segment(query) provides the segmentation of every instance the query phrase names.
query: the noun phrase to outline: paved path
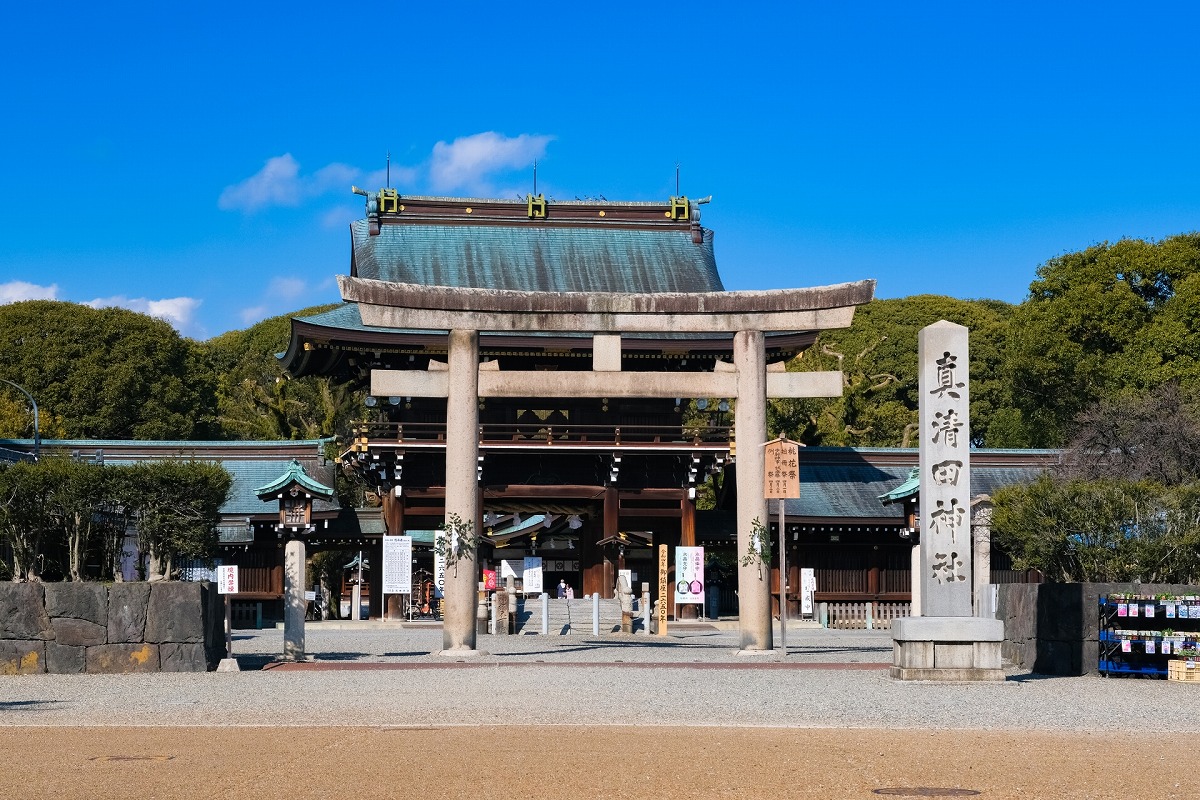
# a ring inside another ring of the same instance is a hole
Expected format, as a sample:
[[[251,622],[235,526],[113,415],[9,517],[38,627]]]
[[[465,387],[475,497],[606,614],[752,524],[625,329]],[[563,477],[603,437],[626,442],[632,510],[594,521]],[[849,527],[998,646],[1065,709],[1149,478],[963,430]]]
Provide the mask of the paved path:
[[[1200,687],[1148,680],[1043,677],[1014,673],[1001,685],[894,683],[881,665],[890,655],[890,639],[876,632],[789,631],[789,656],[738,657],[736,633],[700,628],[673,632],[666,640],[611,637],[480,637],[487,655],[459,662],[438,655],[440,630],[310,630],[308,644],[316,669],[269,668],[227,673],[121,676],[16,676],[0,679],[0,789],[8,796],[121,797],[194,797],[197,789],[224,797],[477,796],[484,793],[528,797],[877,797],[873,792],[916,789],[978,791],[987,797],[1194,797],[1200,794]],[[246,666],[271,666],[283,643],[279,631],[239,634],[234,649]]]

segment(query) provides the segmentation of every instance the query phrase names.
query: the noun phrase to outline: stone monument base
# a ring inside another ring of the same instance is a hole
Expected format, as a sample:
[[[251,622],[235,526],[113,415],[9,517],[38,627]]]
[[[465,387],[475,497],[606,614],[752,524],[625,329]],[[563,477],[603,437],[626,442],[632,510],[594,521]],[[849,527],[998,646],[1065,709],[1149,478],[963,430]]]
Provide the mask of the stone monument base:
[[[439,651],[438,655],[443,657],[466,658],[473,658],[485,655],[487,654],[477,649],[461,648],[451,648]]]
[[[892,624],[894,651],[891,677],[902,680],[966,681],[1005,681],[1005,676],[1001,668],[1001,647],[1004,637],[1004,626],[1001,620],[972,617],[913,617],[894,620]]]

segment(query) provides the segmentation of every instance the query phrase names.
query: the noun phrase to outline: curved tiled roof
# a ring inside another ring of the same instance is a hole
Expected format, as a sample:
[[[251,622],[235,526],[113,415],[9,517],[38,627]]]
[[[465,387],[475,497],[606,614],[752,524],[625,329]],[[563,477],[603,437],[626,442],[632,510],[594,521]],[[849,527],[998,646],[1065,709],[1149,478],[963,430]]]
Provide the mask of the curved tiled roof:
[[[255,494],[262,500],[267,496],[278,492],[293,482],[297,483],[310,493],[320,498],[328,500],[332,499],[334,493],[333,489],[322,484],[308,475],[303,465],[297,460],[292,460],[285,471],[273,481],[256,489]]]
[[[382,226],[378,235],[371,236],[367,219],[352,222],[352,276],[383,281],[437,286],[560,292],[707,292],[724,290],[715,263],[712,230],[703,229],[703,243],[696,244],[687,229],[647,229],[595,226],[536,227],[495,224],[452,225],[427,223]]]

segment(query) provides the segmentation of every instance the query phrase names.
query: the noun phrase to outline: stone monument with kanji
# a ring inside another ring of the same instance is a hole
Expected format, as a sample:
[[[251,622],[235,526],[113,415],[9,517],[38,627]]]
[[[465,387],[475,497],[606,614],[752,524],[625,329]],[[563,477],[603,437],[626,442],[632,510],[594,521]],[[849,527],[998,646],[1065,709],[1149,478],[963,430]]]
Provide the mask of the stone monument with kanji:
[[[921,531],[919,569],[911,579],[919,584],[920,609],[913,609],[914,616],[893,622],[894,656],[891,676],[903,680],[1004,681],[1000,653],[1004,630],[1002,621],[974,616],[972,597],[972,540],[970,526],[971,491],[968,350],[968,332],[965,327],[942,320],[919,332],[920,524]]]

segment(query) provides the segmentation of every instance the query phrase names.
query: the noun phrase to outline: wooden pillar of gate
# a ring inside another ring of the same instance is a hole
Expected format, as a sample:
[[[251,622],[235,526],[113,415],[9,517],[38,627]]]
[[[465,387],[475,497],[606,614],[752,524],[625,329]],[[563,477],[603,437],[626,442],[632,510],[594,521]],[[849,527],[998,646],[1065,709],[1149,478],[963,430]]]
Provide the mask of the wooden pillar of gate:
[[[578,532],[578,555],[582,572],[582,593],[590,595],[600,591],[602,597],[608,597],[610,592],[606,585],[606,577],[607,567],[604,556],[603,549],[596,544],[601,535],[600,531],[603,529],[603,521],[596,519],[590,514]]]
[[[619,491],[617,487],[611,484],[605,487],[603,499],[602,525],[603,537],[606,541],[614,541],[620,530],[620,512]],[[604,577],[605,585],[602,596],[608,598],[613,597],[616,578],[610,552],[604,552]],[[616,568],[622,568],[619,545],[615,554],[618,560]]]

